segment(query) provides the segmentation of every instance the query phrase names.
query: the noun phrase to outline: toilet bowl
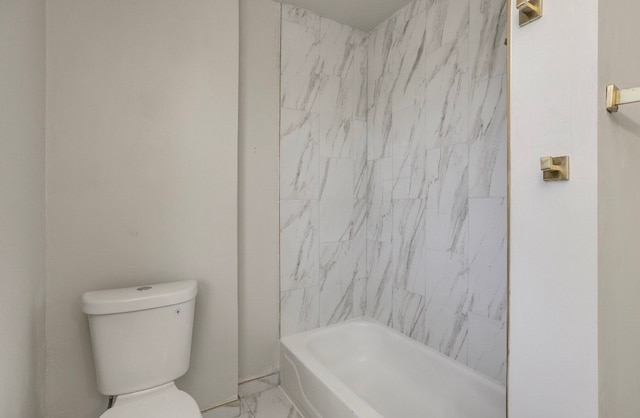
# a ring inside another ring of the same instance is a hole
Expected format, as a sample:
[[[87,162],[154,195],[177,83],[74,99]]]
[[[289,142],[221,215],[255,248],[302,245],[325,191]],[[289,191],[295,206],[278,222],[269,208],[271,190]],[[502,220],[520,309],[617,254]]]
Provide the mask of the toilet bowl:
[[[198,405],[190,395],[178,389],[173,381],[186,373],[189,368],[197,281],[185,281],[85,293],[82,300],[83,311],[88,314],[98,391],[103,394],[115,397],[112,407],[102,414],[100,418],[202,418]]]

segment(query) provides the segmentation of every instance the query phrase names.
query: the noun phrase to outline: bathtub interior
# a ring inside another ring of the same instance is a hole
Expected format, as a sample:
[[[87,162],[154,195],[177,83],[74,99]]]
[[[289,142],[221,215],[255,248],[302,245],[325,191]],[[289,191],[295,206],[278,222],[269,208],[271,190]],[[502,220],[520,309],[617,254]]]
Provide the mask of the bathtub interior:
[[[451,417],[496,418],[504,416],[505,394],[504,387],[469,368],[373,320],[359,319],[283,339],[283,348],[299,361],[295,367],[308,369],[316,380],[320,380],[329,385],[342,388],[333,391],[333,395],[344,396],[345,391],[342,385],[384,417],[431,417],[438,418]]]

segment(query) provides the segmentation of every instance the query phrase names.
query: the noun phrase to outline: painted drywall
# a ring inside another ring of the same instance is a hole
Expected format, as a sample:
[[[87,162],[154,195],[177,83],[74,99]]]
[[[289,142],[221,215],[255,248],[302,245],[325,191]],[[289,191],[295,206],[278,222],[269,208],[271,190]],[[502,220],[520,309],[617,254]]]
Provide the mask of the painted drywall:
[[[544,2],[544,18],[523,28],[519,28],[516,8],[511,6],[511,103],[510,263],[509,418],[594,418],[598,416],[598,245],[597,241],[598,165],[597,145],[598,97],[598,3],[572,1]],[[539,157],[569,155],[571,159],[571,181],[559,183],[542,182]]]
[[[366,32],[371,30],[384,20],[412,1],[410,0],[279,0],[283,3],[310,10],[322,16]]]
[[[99,416],[106,408],[106,398],[97,394],[87,320],[79,304],[84,291],[187,279],[199,280],[191,369],[177,384],[194,396],[203,409],[237,398],[237,155],[239,15],[237,0],[172,0],[110,1],[59,0],[47,4],[47,292],[47,337],[46,417],[82,418]]]
[[[619,0],[614,2],[600,1],[599,18],[599,79],[598,88],[599,200],[599,322],[600,418],[634,418],[640,416],[640,379],[640,358],[637,353],[640,342],[640,305],[637,298],[640,293],[640,259],[638,249],[638,238],[640,234],[640,198],[637,183],[640,178],[640,106],[636,104],[621,106],[618,113],[610,114],[604,110],[604,91],[607,84],[616,84],[622,88],[637,87],[640,83],[638,72],[640,57],[631,51],[637,50],[637,17],[640,13],[640,5],[637,1]],[[629,29],[620,32],[620,27]]]
[[[2,0],[0,4],[0,101],[0,280],[2,287],[0,294],[0,392],[0,418],[36,418],[44,416],[42,409],[44,368],[44,322],[45,240],[45,179],[44,174],[45,138],[45,2],[41,0]]]
[[[241,381],[264,376],[278,370],[279,326],[279,198],[279,91],[280,69],[280,4],[269,0],[240,0],[240,71],[238,205],[239,224],[238,228],[239,262],[238,283],[239,305],[239,377]]]

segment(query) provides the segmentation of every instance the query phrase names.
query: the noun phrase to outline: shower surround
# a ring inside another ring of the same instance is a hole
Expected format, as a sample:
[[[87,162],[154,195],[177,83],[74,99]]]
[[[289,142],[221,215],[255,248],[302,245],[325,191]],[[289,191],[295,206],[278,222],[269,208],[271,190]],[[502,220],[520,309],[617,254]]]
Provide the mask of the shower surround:
[[[367,35],[295,7],[283,5],[282,40],[281,192],[281,279],[282,337],[365,314],[501,382],[505,383],[507,274],[506,143],[506,3],[502,0],[415,0]]]

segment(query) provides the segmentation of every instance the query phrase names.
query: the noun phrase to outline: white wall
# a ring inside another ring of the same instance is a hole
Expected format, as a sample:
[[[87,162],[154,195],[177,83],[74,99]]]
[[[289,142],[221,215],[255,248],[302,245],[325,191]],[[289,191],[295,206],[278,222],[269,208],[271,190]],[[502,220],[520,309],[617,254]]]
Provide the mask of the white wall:
[[[598,388],[598,344],[597,181],[597,100],[598,28],[598,3],[569,0],[544,2],[544,18],[524,28],[518,28],[516,11],[512,1],[511,76],[511,220],[510,319],[509,418],[591,418],[597,416]],[[569,155],[571,159],[571,181],[564,183],[543,183],[538,158],[546,155]]]
[[[0,418],[34,418],[42,416],[42,385],[44,366],[44,308],[45,248],[44,234],[45,208],[44,202],[45,46],[45,4],[43,0],[1,0],[0,5],[0,281]]]
[[[637,184],[640,174],[640,105],[622,106],[617,114],[608,114],[604,109],[604,89],[607,84],[614,83],[623,88],[640,86],[640,56],[636,53],[638,36],[637,17],[640,13],[640,3],[630,0],[600,1],[598,110],[599,122],[599,309],[600,418],[634,418],[640,416],[640,378],[640,358],[637,353],[640,342],[640,305],[637,298],[640,293],[640,259],[638,252],[638,238],[640,234],[640,195]]]
[[[237,397],[237,126],[238,102],[238,2],[234,0],[143,0],[134,2],[121,0],[61,0],[47,3],[48,70],[47,119],[47,261],[48,265],[46,417],[95,417],[105,410],[106,402],[96,391],[87,321],[79,306],[82,292],[151,282],[196,279],[200,282],[191,369],[177,384],[192,394],[204,409]]]
[[[240,98],[239,121],[239,201],[239,278],[239,377],[241,381],[263,376],[276,371],[278,367],[279,327],[279,202],[279,92],[280,70],[280,4],[269,0],[240,0]]]

